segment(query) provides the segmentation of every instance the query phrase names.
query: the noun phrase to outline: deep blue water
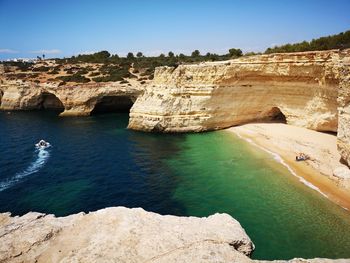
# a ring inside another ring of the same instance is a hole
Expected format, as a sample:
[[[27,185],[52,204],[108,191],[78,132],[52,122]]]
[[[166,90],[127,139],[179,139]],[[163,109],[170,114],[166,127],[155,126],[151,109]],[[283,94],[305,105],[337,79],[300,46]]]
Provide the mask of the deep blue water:
[[[82,211],[88,212],[110,206],[144,207],[144,209],[161,213],[184,214],[185,212],[181,205],[170,199],[177,178],[164,167],[160,168],[162,160],[177,153],[177,142],[185,138],[181,135],[169,135],[147,134],[126,130],[128,114],[111,114],[82,118],[61,118],[50,112],[18,112],[9,114],[0,113],[1,132],[0,157],[0,211],[10,211],[15,214],[23,214],[29,211],[36,211],[55,214],[61,216]],[[50,142],[52,146],[43,153],[35,149],[34,144],[42,138]],[[28,168],[34,167],[32,173],[28,172]]]
[[[278,163],[268,154],[252,146],[230,133],[222,131],[197,134],[155,134],[138,132],[127,130],[128,114],[109,114],[78,118],[58,117],[55,113],[45,112],[0,112],[0,212],[11,212],[17,216],[32,211],[51,213],[62,216],[83,211],[87,212],[111,206],[141,207],[147,210],[163,214],[205,216],[218,212],[224,212],[230,214],[240,222],[256,246],[253,257],[260,259],[289,259],[295,257],[311,258],[315,257],[350,258],[350,213],[331,202],[315,191],[300,183],[285,167]],[[51,142],[52,147],[38,152],[33,145],[41,139]]]

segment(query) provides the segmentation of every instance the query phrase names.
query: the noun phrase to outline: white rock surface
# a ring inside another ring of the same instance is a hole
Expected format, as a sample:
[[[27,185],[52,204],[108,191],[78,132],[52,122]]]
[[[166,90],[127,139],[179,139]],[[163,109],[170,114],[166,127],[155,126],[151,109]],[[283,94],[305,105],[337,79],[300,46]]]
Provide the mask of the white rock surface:
[[[239,223],[227,214],[215,214],[207,218],[164,216],[155,213],[147,212],[140,208],[132,209],[121,207],[114,207],[100,210],[87,214],[80,213],[75,215],[57,218],[51,215],[36,213],[29,213],[21,217],[10,217],[9,213],[0,215],[0,262],[251,262],[247,256],[253,251],[253,244]]]
[[[228,262],[232,263],[269,262],[253,260],[248,257],[254,249],[254,245],[238,222],[227,214],[217,214],[204,218],[191,217],[163,216],[155,213],[147,212],[140,208],[130,209],[123,207],[111,207],[87,214],[81,213],[64,217],[60,217],[32,212],[20,217],[11,217],[10,213],[0,214],[0,263],[35,262],[39,263],[64,262],[128,262],[177,263]],[[310,260],[298,259],[287,261],[274,261],[298,263],[333,262],[341,263],[350,262],[348,259],[333,260],[327,259],[314,259]]]

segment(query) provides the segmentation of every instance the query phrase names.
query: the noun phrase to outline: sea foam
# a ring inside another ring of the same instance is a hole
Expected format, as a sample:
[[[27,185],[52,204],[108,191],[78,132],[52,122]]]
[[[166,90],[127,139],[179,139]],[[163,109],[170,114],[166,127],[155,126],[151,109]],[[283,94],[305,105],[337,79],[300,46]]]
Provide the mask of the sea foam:
[[[50,155],[49,151],[46,149],[38,149],[36,150],[37,154],[36,159],[24,170],[18,173],[17,173],[12,177],[0,182],[0,192],[13,186],[19,182],[24,178],[39,171],[45,164],[47,161]]]

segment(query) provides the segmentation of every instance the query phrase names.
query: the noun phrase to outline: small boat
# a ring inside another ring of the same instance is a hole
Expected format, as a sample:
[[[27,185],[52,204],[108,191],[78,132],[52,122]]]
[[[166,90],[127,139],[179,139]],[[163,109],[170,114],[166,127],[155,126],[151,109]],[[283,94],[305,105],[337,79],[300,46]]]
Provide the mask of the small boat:
[[[36,147],[42,149],[46,148],[50,146],[50,143],[45,141],[46,140],[41,140],[36,144],[35,145]]]

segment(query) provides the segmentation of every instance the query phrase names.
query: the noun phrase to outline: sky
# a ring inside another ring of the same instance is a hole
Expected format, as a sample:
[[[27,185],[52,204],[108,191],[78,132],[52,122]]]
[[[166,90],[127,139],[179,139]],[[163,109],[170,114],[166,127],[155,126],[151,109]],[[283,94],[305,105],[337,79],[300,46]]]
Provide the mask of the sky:
[[[90,53],[104,50],[123,56],[129,52],[142,52],[146,55],[157,55],[171,51],[177,54],[181,53],[189,54],[197,48],[203,54],[208,52],[222,54],[227,53],[229,48],[241,48],[244,52],[255,51],[262,51],[271,46],[302,41],[343,32],[350,29],[350,0],[186,0],[129,0],[125,1],[109,0],[0,0],[0,60],[12,58],[29,58],[44,54],[48,57],[69,57],[73,55]]]

